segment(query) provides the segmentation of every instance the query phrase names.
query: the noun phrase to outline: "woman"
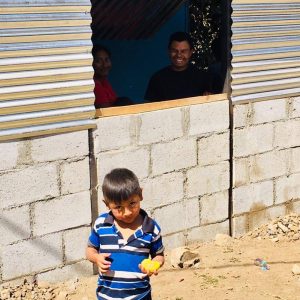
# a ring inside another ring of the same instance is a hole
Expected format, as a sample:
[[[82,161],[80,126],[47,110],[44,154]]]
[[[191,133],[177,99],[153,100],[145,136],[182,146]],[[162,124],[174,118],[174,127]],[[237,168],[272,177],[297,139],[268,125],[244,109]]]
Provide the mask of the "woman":
[[[94,60],[93,61],[94,75],[95,89],[94,87],[95,101],[95,108],[102,108],[114,106],[118,106],[129,105],[133,104],[131,100],[125,97],[118,97],[108,80],[108,76],[110,71],[112,67],[111,58],[111,54],[109,50],[103,46],[99,45],[94,46],[92,52]]]

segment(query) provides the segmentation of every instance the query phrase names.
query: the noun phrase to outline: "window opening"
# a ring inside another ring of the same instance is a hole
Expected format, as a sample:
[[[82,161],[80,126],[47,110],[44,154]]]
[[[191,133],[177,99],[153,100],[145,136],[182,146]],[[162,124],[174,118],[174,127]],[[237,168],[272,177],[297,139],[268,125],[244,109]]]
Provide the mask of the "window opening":
[[[224,43],[222,36],[224,28],[226,18],[221,0],[183,1],[146,1],[140,0],[132,1],[110,1],[92,0],[92,18],[93,42],[94,46],[103,45],[111,51],[112,68],[109,75],[109,81],[118,96],[131,98],[134,104],[145,103],[144,97],[148,82],[152,74],[170,63],[167,51],[167,47],[170,34],[176,31],[185,31],[190,33],[195,45],[196,51],[192,62],[200,69],[208,70],[222,78],[216,81],[219,87],[215,87],[214,93],[222,93],[223,86],[227,65],[224,56],[223,50],[226,46],[220,48],[220,44]]]

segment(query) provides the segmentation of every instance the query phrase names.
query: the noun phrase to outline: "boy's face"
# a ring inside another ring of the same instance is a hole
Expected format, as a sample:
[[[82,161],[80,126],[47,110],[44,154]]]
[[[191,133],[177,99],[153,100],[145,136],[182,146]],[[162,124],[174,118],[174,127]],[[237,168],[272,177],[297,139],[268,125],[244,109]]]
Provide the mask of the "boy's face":
[[[115,218],[116,219],[127,224],[130,224],[134,222],[139,215],[140,209],[140,202],[141,202],[143,198],[139,195],[134,195],[129,198],[130,199],[124,200],[120,203],[122,204],[117,204],[113,202],[109,202],[105,205],[110,209],[112,213]]]

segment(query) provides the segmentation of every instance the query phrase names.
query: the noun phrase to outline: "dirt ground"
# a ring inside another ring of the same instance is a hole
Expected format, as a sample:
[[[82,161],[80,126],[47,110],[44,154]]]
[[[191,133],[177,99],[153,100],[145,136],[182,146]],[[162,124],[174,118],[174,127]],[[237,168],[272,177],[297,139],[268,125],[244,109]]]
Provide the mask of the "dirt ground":
[[[213,242],[194,245],[191,249],[199,252],[201,261],[199,268],[181,269],[174,269],[170,266],[169,255],[167,255],[167,262],[158,275],[151,278],[152,286],[152,294],[154,300],[182,300],[199,299],[230,300],[234,299],[245,300],[275,299],[294,300],[300,299],[300,275],[294,275],[291,270],[295,264],[300,265],[300,240],[294,241],[283,241],[275,242],[268,240],[262,240],[252,239],[240,240],[234,239],[231,244],[219,246]],[[69,294],[68,299],[73,300],[94,300],[95,296],[94,292],[96,284],[97,276],[79,280],[76,290],[73,294]],[[263,270],[254,264],[255,258],[262,258],[268,262],[270,270]]]
[[[157,276],[151,276],[153,300],[160,300],[257,300],[269,300],[273,299],[292,300],[300,300],[300,215],[291,214],[287,216],[279,217],[268,224],[263,225],[239,239],[235,239],[224,235],[217,235],[215,241],[207,243],[199,243],[188,247],[200,257],[200,262],[191,267],[185,269],[175,268],[171,265],[171,258],[178,257],[166,252],[166,262]],[[97,275],[86,278],[77,279],[52,285],[45,283],[30,283],[25,280],[23,284],[15,286],[3,286],[0,290],[0,300],[96,300],[95,293]],[[264,270],[254,263],[257,258],[263,259],[269,265],[269,270]]]

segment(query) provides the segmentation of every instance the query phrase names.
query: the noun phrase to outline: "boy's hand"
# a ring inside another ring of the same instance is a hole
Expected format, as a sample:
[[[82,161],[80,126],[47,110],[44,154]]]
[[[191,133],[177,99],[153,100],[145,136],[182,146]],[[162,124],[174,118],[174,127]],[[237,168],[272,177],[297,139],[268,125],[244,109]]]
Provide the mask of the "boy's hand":
[[[111,253],[99,253],[97,256],[96,263],[98,267],[100,272],[102,273],[106,273],[110,268],[111,264],[111,262],[108,258],[110,257]]]
[[[149,259],[144,259],[140,265],[139,263],[139,268],[141,269],[142,273],[144,273],[148,275],[149,277],[154,274],[155,275],[159,274],[158,273],[158,269],[160,268],[161,264],[157,261],[156,261]]]

